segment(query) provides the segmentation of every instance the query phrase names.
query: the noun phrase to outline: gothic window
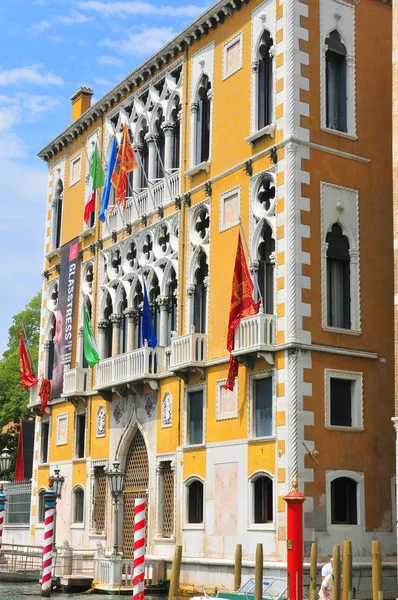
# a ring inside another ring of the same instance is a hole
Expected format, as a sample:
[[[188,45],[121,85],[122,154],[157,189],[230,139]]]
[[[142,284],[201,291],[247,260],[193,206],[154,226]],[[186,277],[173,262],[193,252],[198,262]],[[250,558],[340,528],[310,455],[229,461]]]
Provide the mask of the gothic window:
[[[188,489],[188,523],[193,524],[203,523],[203,503],[204,487],[202,482],[198,480],[194,480],[189,484]]]
[[[350,294],[350,250],[348,238],[343,234],[341,226],[336,222],[326,237],[327,246],[327,326],[350,329],[351,325],[350,310],[351,301]]]
[[[252,482],[253,490],[253,521],[257,524],[273,523],[273,483],[271,478],[262,474]]]
[[[46,376],[47,379],[52,380],[54,363],[54,341],[56,324],[56,320],[54,314],[51,314],[50,319],[50,324],[47,345],[47,353]]]
[[[154,331],[159,342],[160,336],[160,310],[159,305],[157,301],[158,296],[160,296],[160,288],[158,279],[155,274],[152,279],[151,285],[151,289],[149,291],[149,301],[151,309],[153,328]]]
[[[141,158],[141,180],[140,184],[141,188],[147,188],[148,184],[148,178],[149,156],[149,151],[148,144],[145,138],[146,133],[148,132],[148,128],[146,124],[143,128],[140,133],[140,137],[141,151],[140,150]]]
[[[137,281],[135,292],[133,303],[134,307],[136,310],[137,317],[135,329],[135,348],[139,348],[142,347],[142,342],[141,327],[142,323],[141,314],[141,310],[143,299],[143,293],[141,284]]]
[[[274,259],[275,245],[275,241],[272,234],[272,230],[269,224],[265,222],[262,230],[260,242],[258,248],[258,284],[263,304],[265,314],[274,314],[274,269],[275,263]]]
[[[122,319],[120,329],[120,352],[123,353],[127,352],[128,342],[128,320],[125,314],[125,310],[127,309],[128,305],[126,293],[123,288],[122,296],[122,300],[120,304],[119,314],[121,315]]]
[[[197,97],[198,107],[197,105],[196,124],[196,163],[198,164],[208,160],[210,155],[210,138],[211,116],[211,84],[208,77],[204,74],[202,77],[198,90]]]
[[[326,79],[326,126],[331,129],[337,130],[343,132],[347,132],[347,69],[346,58],[347,52],[345,47],[337,30],[333,30],[325,42],[327,49],[325,57]]]
[[[56,185],[53,211],[53,249],[59,248],[61,244],[61,228],[62,220],[63,198],[63,184],[61,180],[59,180]]]
[[[162,111],[160,110],[157,117],[155,124],[155,128],[158,138],[156,142],[157,146],[156,159],[156,178],[160,179],[164,177],[164,173],[163,168],[165,160],[165,137],[162,125],[165,119]]]
[[[175,105],[171,112],[172,122],[174,123],[173,140],[173,145],[172,168],[175,169],[180,168],[180,155],[181,133],[181,126],[179,116],[179,114],[182,109],[179,97],[175,101]]]
[[[112,315],[113,311],[113,305],[111,297],[109,293],[107,294],[106,305],[104,311],[104,320],[106,321],[105,338],[105,356],[102,358],[110,358],[112,355],[112,324],[110,320],[110,316]]]
[[[194,324],[196,333],[206,333],[207,325],[207,280],[209,271],[206,254],[202,251],[201,251],[198,258],[196,271],[195,271],[194,294],[194,300],[193,323]]]
[[[350,478],[346,477],[339,477],[331,481],[331,524],[350,525],[358,525],[357,496],[357,482]]]
[[[257,91],[257,111],[258,119],[257,128],[261,129],[266,126],[271,124],[273,119],[273,59],[271,51],[273,44],[273,40],[268,30],[265,30],[261,38],[258,50]]]
[[[167,295],[169,299],[168,326],[168,345],[172,344],[171,343],[171,332],[177,330],[177,293],[176,295],[178,285],[177,276],[174,267],[171,271],[168,285],[167,286]]]

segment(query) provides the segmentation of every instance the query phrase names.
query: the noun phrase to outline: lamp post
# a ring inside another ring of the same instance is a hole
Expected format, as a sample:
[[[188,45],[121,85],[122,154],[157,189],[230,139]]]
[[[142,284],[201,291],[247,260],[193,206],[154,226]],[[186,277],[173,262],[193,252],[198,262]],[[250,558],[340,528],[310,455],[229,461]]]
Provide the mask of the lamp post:
[[[54,469],[54,473],[52,477],[52,484],[55,495],[55,509],[56,507],[56,501],[61,498],[63,486],[65,480],[64,476],[60,476],[60,469],[58,465]],[[54,532],[53,545],[54,553],[56,553],[56,510],[54,516]]]
[[[8,449],[9,448],[5,447],[0,455],[0,473],[4,474],[8,472],[11,466],[12,459]]]
[[[116,457],[113,463],[113,469],[106,472],[107,477],[109,482],[111,494],[114,502],[114,524],[113,547],[113,551],[111,555],[118,556],[118,504],[119,496],[123,494],[124,489],[125,485],[125,472],[120,470],[120,463]]]

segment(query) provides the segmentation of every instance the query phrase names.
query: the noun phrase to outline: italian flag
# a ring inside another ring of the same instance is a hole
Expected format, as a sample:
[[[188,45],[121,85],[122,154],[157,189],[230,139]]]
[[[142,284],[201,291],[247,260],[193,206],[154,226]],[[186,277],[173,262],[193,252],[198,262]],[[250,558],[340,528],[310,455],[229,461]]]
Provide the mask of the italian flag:
[[[84,209],[84,219],[85,223],[89,223],[90,216],[95,210],[95,204],[96,190],[104,185],[105,176],[98,150],[97,143],[94,150],[90,171],[89,189],[86,203]]]
[[[98,348],[93,333],[87,309],[85,304],[83,310],[84,312],[84,339],[83,337],[84,345],[84,355],[87,362],[90,367],[93,367],[100,361]]]

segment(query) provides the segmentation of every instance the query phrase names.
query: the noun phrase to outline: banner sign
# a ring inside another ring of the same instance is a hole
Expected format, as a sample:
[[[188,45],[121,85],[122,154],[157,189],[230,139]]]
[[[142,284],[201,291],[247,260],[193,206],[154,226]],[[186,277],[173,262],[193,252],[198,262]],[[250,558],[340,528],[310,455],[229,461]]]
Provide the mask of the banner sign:
[[[54,341],[54,362],[51,391],[51,399],[59,398],[63,390],[63,372],[71,367],[72,359],[72,351],[74,320],[74,315],[76,296],[79,247],[79,241],[78,237],[61,247],[60,270],[58,292],[58,306],[56,316],[56,329]]]

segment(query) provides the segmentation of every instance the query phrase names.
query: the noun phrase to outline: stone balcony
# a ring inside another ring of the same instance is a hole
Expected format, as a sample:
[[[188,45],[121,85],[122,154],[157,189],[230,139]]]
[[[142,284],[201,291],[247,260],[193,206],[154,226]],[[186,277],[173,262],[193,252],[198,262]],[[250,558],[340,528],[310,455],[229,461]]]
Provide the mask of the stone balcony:
[[[154,349],[148,346],[144,347],[106,359],[101,360],[97,366],[97,372],[95,390],[98,390],[105,399],[111,399],[112,392],[125,394],[127,388],[133,389],[137,391],[142,388],[144,383],[148,383],[153,389],[157,389],[158,385],[156,381],[158,374],[165,372],[165,355],[164,348],[159,346]]]
[[[169,371],[176,372],[187,382],[187,377],[183,375],[184,372],[197,370],[203,375],[203,369],[204,365],[207,360],[207,334],[191,332],[192,333],[181,336],[175,336],[171,338],[171,349],[169,367]]]
[[[145,215],[158,211],[159,207],[165,207],[172,203],[179,194],[180,184],[180,169],[175,169],[168,176],[167,181],[164,179],[153,180],[150,184],[150,189],[146,188],[142,189],[133,196],[127,198],[126,207],[124,211],[116,210],[112,211],[112,207],[109,211],[108,216],[110,230],[118,230],[124,226],[127,222],[135,222],[139,220]]]
[[[62,397],[76,404],[78,399],[84,399],[89,393],[89,368],[77,368],[71,369],[64,371],[63,380],[63,390]]]
[[[242,319],[235,331],[234,348],[233,355],[239,357],[242,362],[251,359],[252,362],[258,353],[269,362],[270,357],[269,353],[275,351],[276,335],[276,322],[275,315],[270,315],[262,313]]]
[[[30,395],[28,407],[31,410],[36,414],[39,414],[40,404],[41,406],[41,400],[38,394],[39,392],[40,386],[40,382],[38,382],[38,383],[31,387],[30,386],[29,393]]]

